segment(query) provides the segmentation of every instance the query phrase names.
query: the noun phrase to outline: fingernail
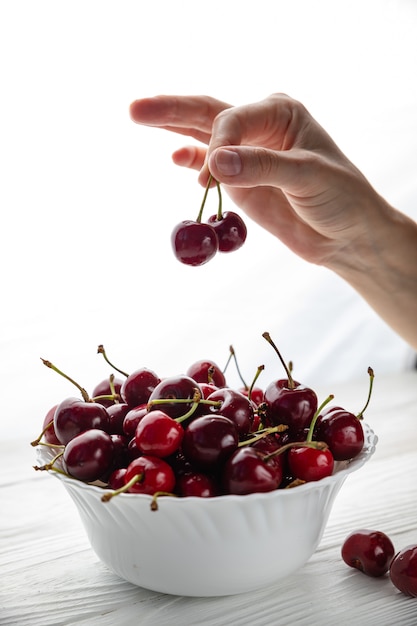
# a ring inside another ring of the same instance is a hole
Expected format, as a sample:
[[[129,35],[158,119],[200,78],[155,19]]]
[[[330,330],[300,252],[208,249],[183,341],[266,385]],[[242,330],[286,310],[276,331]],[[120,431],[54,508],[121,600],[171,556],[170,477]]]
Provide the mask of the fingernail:
[[[216,166],[222,174],[229,176],[237,175],[241,172],[242,168],[242,163],[239,154],[231,150],[227,149],[220,149],[214,153],[215,161]]]

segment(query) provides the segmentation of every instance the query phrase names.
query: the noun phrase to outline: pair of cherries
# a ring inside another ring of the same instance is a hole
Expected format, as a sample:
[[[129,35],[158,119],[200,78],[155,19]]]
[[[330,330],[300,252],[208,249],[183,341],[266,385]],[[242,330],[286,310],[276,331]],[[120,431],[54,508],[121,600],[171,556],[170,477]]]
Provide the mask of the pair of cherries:
[[[235,251],[241,247],[247,238],[247,229],[245,223],[239,215],[232,211],[222,212],[222,197],[219,183],[215,181],[218,191],[219,200],[217,213],[210,216],[207,222],[202,221],[203,210],[206,202],[208,191],[213,181],[210,175],[200,209],[196,220],[185,220],[179,223],[173,230],[171,237],[171,241],[174,253],[177,259],[186,265],[197,266],[203,265],[213,258],[217,252],[230,252]]]
[[[358,570],[371,577],[382,577],[388,572],[391,581],[398,590],[408,596],[417,597],[417,544],[410,544],[396,553],[392,540],[384,532],[377,530],[361,529],[351,533],[345,540],[342,546],[341,555],[344,562],[349,566]]]

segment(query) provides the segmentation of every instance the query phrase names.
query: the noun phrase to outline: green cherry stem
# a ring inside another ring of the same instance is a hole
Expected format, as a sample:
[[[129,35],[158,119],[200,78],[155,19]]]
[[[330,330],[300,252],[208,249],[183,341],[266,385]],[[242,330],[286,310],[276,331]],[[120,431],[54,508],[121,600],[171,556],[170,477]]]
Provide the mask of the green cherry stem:
[[[311,421],[308,433],[306,438],[306,442],[311,443],[313,438],[314,429],[318,418],[323,408],[333,399],[334,399],[334,395],[330,394],[321,404],[317,409]]]
[[[129,375],[127,373],[120,369],[114,366],[109,360],[103,345],[101,344],[100,344],[97,349],[97,354],[102,354],[106,362],[114,369],[122,375],[126,377],[126,379]]]
[[[218,182],[212,178],[214,177],[210,174],[208,179],[203,198],[196,221],[201,224],[203,212],[206,202],[209,190],[213,181],[213,179],[217,187],[219,199],[217,215],[218,220],[222,219],[222,196],[220,186]]]
[[[374,372],[372,368],[368,366],[369,383],[369,387],[368,396],[365,404],[361,411],[356,416],[359,420],[363,420],[363,415],[369,404],[371,398],[374,380]]]
[[[118,489],[110,492],[106,492],[101,498],[101,502],[106,502],[110,501],[113,497],[126,492],[135,484],[144,480],[145,475],[142,471],[142,473],[134,475],[128,482]]]
[[[75,381],[59,369],[52,363],[48,360],[41,358],[42,361],[44,365],[56,372],[62,376],[69,381],[78,388],[85,402],[89,402],[91,401],[89,396],[86,390],[82,387]]]
[[[294,389],[295,386],[293,378],[291,372],[289,368],[282,357],[276,345],[273,341],[269,333],[270,332],[263,332],[262,337],[266,339],[268,342],[273,348],[277,354],[285,370],[287,377],[288,381],[288,385],[290,389]]]

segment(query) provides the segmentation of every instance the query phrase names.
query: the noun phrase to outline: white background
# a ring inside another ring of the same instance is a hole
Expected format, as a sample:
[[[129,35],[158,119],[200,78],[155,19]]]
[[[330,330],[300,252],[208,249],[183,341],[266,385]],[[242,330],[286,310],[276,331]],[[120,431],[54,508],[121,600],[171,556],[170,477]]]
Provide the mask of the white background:
[[[170,231],[179,220],[196,217],[203,195],[196,173],[174,167],[170,153],[189,140],[132,124],[127,111],[132,99],[163,93],[205,93],[234,104],[255,101],[279,90],[301,100],[381,193],[396,206],[416,217],[417,80],[417,4],[412,0],[294,0],[220,1],[46,0],[0,0],[0,195],[1,227],[0,377],[2,392],[2,428],[5,437],[35,436],[47,410],[60,399],[77,392],[69,383],[43,366],[39,357],[48,358],[88,389],[110,372],[96,348],[101,342],[114,363],[127,372],[145,365],[163,375],[182,373],[193,360],[209,357],[224,365],[232,343],[248,383],[260,364],[266,365],[261,384],[282,375],[281,366],[260,334],[268,329],[287,360],[293,360],[297,378],[308,384],[330,385],[344,379],[364,377],[370,364],[378,374],[408,366],[411,351],[343,282],[322,268],[307,265],[247,219],[248,240],[236,254],[219,256],[201,268],[184,267],[174,259],[170,245]],[[230,368],[230,383],[237,383],[234,369]],[[209,197],[208,204],[216,209],[216,196]],[[232,208],[228,197],[224,198],[225,209]]]

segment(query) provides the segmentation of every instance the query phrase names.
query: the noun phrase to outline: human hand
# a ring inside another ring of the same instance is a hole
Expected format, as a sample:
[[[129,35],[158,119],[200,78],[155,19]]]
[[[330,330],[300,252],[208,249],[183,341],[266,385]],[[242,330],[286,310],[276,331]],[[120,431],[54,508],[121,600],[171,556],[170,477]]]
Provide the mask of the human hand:
[[[185,146],[174,153],[173,158],[176,164],[200,171],[199,181],[205,186],[209,173],[219,181],[235,203],[250,217],[277,237],[298,255],[309,261],[328,266],[337,265],[341,251],[348,249],[351,243],[367,237],[370,223],[366,207],[374,207],[374,198],[379,198],[364,177],[343,154],[324,130],[312,117],[302,104],[283,94],[274,94],[259,102],[236,107],[206,96],[160,96],[138,100],[132,103],[130,111],[132,119],[138,123],[161,128],[191,137],[208,146]]]

